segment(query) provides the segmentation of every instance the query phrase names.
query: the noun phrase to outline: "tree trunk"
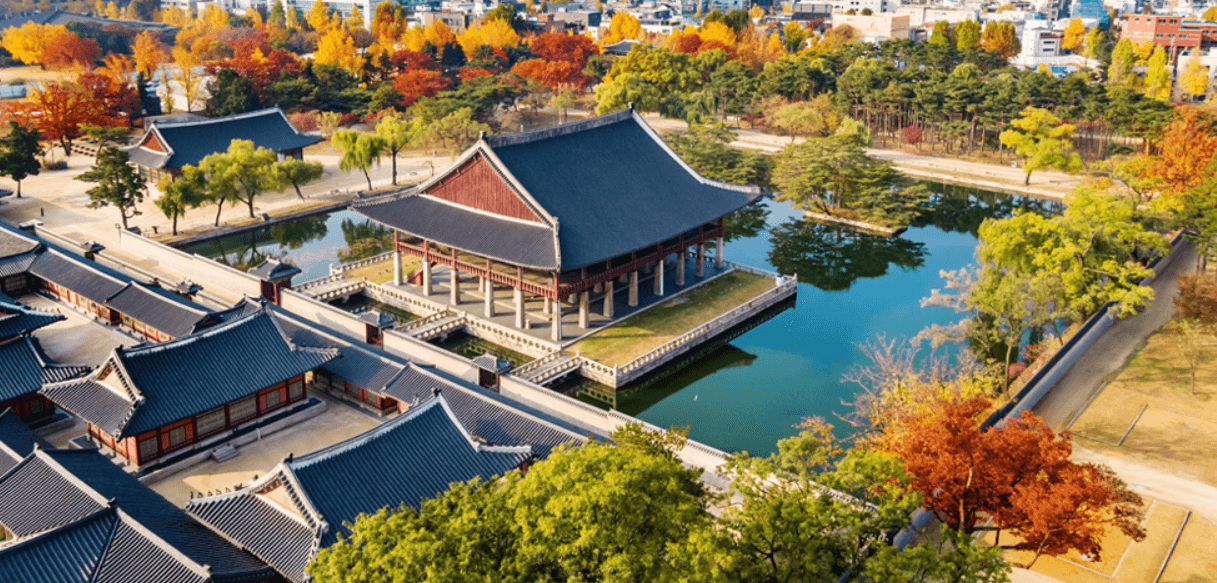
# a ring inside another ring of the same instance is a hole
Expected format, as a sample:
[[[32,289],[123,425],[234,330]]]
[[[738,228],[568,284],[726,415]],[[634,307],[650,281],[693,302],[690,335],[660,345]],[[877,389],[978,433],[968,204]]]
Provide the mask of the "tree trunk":
[[[172,227],[172,232],[173,236],[177,236],[178,232],[177,227],[178,219],[178,215],[175,214],[173,218]]]
[[[122,226],[125,231],[128,227],[128,216],[125,208],[120,208],[120,213],[122,221]]]
[[[22,196],[21,185],[21,181],[17,179],[16,184],[17,182],[16,198],[21,198]]]
[[[394,186],[397,185],[397,177],[396,152],[391,153],[392,167],[392,183]]]
[[[301,200],[304,200],[304,198],[298,184],[294,183],[293,184],[294,188],[298,196]]]
[[[372,184],[370,180],[370,176],[366,168],[363,171],[365,175],[365,179],[367,180],[368,186],[370,192],[373,188]]]
[[[250,219],[255,218],[254,209],[254,197],[249,195],[249,198],[245,202],[247,203]]]
[[[1025,177],[1025,183],[1024,181],[1025,186],[1029,186],[1029,180],[1032,172],[1031,171],[1027,171]]]
[[[222,212],[222,207],[225,199],[220,199],[217,204],[217,213],[215,218],[214,227],[218,227],[220,219]]]

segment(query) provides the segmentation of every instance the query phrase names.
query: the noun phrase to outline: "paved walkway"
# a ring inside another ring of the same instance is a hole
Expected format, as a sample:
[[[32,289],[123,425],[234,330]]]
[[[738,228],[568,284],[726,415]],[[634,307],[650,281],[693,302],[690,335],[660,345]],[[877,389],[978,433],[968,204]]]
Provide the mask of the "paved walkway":
[[[1146,309],[1137,315],[1115,323],[1070,370],[1033,410],[1056,430],[1065,429],[1073,418],[1078,414],[1105,378],[1121,368],[1150,335],[1160,329],[1174,316],[1174,298],[1178,289],[1177,276],[1195,269],[1195,249],[1190,242],[1184,241],[1177,257],[1151,285],[1155,293],[1155,301]]]

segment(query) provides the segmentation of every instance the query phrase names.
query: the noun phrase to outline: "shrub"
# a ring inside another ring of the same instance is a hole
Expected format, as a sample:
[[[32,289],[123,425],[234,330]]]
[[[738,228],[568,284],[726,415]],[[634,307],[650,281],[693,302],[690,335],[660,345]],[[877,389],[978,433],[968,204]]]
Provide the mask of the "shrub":
[[[67,160],[42,160],[41,165],[43,170],[62,170],[67,168]]]
[[[358,113],[353,112],[344,114],[340,117],[338,125],[342,127],[349,127],[362,121],[362,116]]]
[[[319,112],[316,110],[289,114],[288,119],[299,131],[314,131],[318,129],[318,122]]]
[[[1217,280],[1207,276],[1198,274],[1185,274],[1178,277],[1179,287],[1179,292],[1175,299],[1176,311],[1184,318],[1196,320],[1205,325],[1217,325]]]

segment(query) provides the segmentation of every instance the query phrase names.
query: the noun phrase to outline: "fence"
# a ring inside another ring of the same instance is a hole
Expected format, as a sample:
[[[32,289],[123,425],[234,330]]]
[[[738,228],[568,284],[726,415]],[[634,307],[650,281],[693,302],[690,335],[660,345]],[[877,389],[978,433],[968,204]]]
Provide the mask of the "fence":
[[[332,276],[341,274],[345,272],[388,260],[392,259],[394,252],[389,251],[367,258],[352,262],[340,264],[336,266],[332,264],[329,268],[329,274]]]

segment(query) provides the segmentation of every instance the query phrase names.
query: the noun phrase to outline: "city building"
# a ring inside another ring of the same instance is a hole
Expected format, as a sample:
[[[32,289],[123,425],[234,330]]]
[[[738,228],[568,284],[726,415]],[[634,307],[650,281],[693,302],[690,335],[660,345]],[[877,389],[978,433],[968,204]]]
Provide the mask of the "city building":
[[[514,291],[516,328],[525,328],[525,293],[544,298],[552,320],[551,335],[554,341],[562,341],[562,301],[577,302],[580,326],[586,327],[592,293],[603,293],[604,317],[613,318],[615,282],[620,278],[628,282],[628,306],[638,306],[639,270],[656,273],[654,294],[663,297],[663,271],[675,265],[675,286],[684,287],[688,250],[696,249],[696,278],[704,276],[705,242],[716,241],[716,265],[723,267],[723,216],[757,201],[761,189],[725,184],[702,177],[680,159],[632,108],[611,114],[543,130],[483,137],[446,171],[397,196],[353,207],[356,211],[394,231],[396,251],[422,258],[422,267],[409,277],[421,284],[425,297],[432,294],[433,265],[448,266],[450,302],[459,305],[461,273],[487,280],[486,317],[494,317],[494,289],[501,284]],[[402,284],[399,254],[394,282]]]
[[[1208,49],[1217,43],[1217,23],[1194,21],[1186,21],[1183,17],[1175,15],[1155,15],[1132,14],[1126,15],[1121,37],[1138,44],[1152,42],[1167,50],[1173,60],[1181,51],[1194,48]]]
[[[838,13],[831,17],[831,27],[850,26],[858,32],[860,38],[873,40],[910,39],[910,17],[906,15],[886,14],[862,15],[850,15]]]
[[[278,411],[290,409],[308,400],[304,376],[338,356],[336,349],[302,346],[292,343],[270,313],[263,309],[241,316],[197,334],[159,344],[115,349],[107,361],[83,378],[43,386],[41,393],[55,404],[86,421],[90,437],[137,467],[163,459],[170,455],[221,442],[237,430]]]
[[[10,415],[0,412],[0,542],[0,581],[68,581],[97,582],[150,581],[184,583],[274,583],[283,580],[273,569],[247,551],[216,533],[156,493],[94,449],[58,450],[39,440]]]
[[[275,151],[281,158],[302,158],[303,148],[321,142],[323,137],[304,134],[295,128],[278,107],[274,107],[235,115],[177,122],[152,122],[135,144],[126,148],[131,162],[140,168],[141,174],[153,182],[174,176],[186,165],[198,165],[207,155],[226,151],[234,139],[252,140],[254,145]]]
[[[922,5],[904,5],[896,8],[894,12],[899,15],[909,15],[909,27],[933,26],[936,22],[945,21],[953,24],[970,20],[979,20],[981,12],[977,9],[961,8],[950,8]]]
[[[424,499],[433,498],[448,490],[450,484],[476,478],[489,479],[526,465],[535,458],[530,444],[507,445],[483,438],[460,422],[442,391],[399,416],[363,434],[302,457],[288,457],[273,470],[243,488],[221,494],[191,499],[185,510],[275,567],[288,580],[300,583],[310,580],[304,569],[320,549],[333,545],[341,534],[349,536],[348,526],[361,514],[373,514],[385,508],[394,509],[403,503],[417,509]]]

